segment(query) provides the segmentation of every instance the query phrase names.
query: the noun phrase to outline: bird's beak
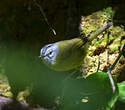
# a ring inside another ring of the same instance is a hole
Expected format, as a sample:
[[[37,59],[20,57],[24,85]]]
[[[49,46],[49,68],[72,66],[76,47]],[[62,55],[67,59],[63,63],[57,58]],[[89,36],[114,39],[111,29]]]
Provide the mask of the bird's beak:
[[[37,57],[39,58],[43,57],[41,56],[41,55]]]
[[[41,59],[45,57],[46,56],[40,56],[42,55],[38,56],[38,58],[42,58]]]

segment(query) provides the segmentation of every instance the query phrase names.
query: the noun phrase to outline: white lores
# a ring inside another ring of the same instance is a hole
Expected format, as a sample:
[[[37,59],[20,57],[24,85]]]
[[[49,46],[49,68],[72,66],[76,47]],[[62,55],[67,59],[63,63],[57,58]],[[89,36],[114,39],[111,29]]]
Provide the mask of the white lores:
[[[54,44],[50,44],[46,45],[41,49],[40,54],[41,59],[42,57],[43,62],[47,63],[48,64],[54,64],[54,62],[56,58],[57,54],[58,56],[59,49],[57,44],[55,42]]]

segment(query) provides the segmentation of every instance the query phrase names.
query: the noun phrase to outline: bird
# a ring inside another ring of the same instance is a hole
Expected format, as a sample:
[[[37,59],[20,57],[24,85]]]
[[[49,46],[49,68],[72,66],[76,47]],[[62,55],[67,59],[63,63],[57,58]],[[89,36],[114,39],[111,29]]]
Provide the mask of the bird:
[[[85,57],[88,49],[87,49],[89,45],[86,44],[90,44],[87,42],[90,42],[103,32],[107,30],[112,24],[112,22],[107,22],[109,23],[105,24],[95,32],[90,35],[90,36],[83,38],[84,37],[79,37],[68,40],[59,41],[54,43],[45,45],[42,49],[41,47],[40,54],[39,58],[40,56],[40,58],[44,63],[45,64],[50,68],[56,71],[66,71],[75,69],[79,67],[81,66],[79,65],[82,65],[84,57]]]

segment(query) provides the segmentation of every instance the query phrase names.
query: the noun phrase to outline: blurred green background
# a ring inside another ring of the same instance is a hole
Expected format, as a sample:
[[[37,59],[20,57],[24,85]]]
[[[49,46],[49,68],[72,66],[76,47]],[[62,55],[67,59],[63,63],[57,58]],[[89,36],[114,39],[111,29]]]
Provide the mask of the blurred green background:
[[[52,32],[46,23],[44,18],[41,14],[39,9],[32,0],[1,0],[0,3],[0,71],[1,75],[0,80],[0,92],[3,92],[5,96],[12,97],[12,92],[15,97],[20,91],[23,91],[28,88],[29,91],[31,91],[29,97],[25,97],[25,93],[19,97],[19,100],[27,99],[28,102],[32,104],[39,104],[43,106],[48,108],[52,108],[60,104],[60,98],[66,84],[71,94],[76,95],[72,93],[74,91],[71,89],[70,91],[70,85],[79,85],[81,89],[82,83],[78,81],[78,84],[71,81],[70,83],[63,84],[62,81],[73,71],[61,72],[57,72],[50,69],[44,65],[38,57],[41,49],[43,45],[57,41],[71,38],[78,37],[81,33],[87,35],[96,30],[100,27],[105,23],[106,23],[107,19],[113,15],[113,21],[114,25],[111,29],[112,34],[110,39],[114,41],[110,48],[111,48],[112,55],[116,55],[117,56],[120,43],[120,39],[125,35],[124,29],[125,21],[125,17],[124,12],[125,4],[124,0],[109,0],[111,1],[104,0],[102,1],[98,0],[92,1],[94,0],[73,0],[75,1],[69,0],[70,1],[65,0],[61,1],[57,0],[36,0],[43,8],[43,10],[50,24],[56,31],[57,35],[55,37]],[[100,41],[98,39],[93,41],[93,43],[88,52],[88,56],[89,58],[92,50],[93,50],[100,44],[104,45],[105,38]],[[91,73],[95,72],[96,66],[95,61],[88,60],[91,62],[86,64],[90,71],[86,71]],[[124,71],[120,71],[117,75],[123,76],[118,80],[121,81],[125,79],[125,75],[123,75]],[[65,99],[66,105],[63,110],[68,110],[66,108],[69,101],[76,100],[74,96],[74,99],[69,100]],[[80,34],[79,28],[80,24],[82,26],[82,30]],[[101,59],[102,65],[105,61],[105,57]],[[73,105],[68,104],[68,107]],[[78,88],[73,88],[74,89]]]

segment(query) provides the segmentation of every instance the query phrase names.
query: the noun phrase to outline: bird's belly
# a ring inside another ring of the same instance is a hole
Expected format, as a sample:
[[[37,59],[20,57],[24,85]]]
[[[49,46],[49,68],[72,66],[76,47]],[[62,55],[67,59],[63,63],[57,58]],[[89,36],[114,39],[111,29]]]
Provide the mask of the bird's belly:
[[[75,53],[75,50],[73,54],[72,51],[69,55],[60,57],[60,60],[59,58],[57,63],[55,60],[55,64],[52,66],[52,70],[53,69],[57,71],[66,71],[78,68],[83,62],[84,56],[85,58],[85,54],[82,50],[82,52],[78,52],[76,51]]]

